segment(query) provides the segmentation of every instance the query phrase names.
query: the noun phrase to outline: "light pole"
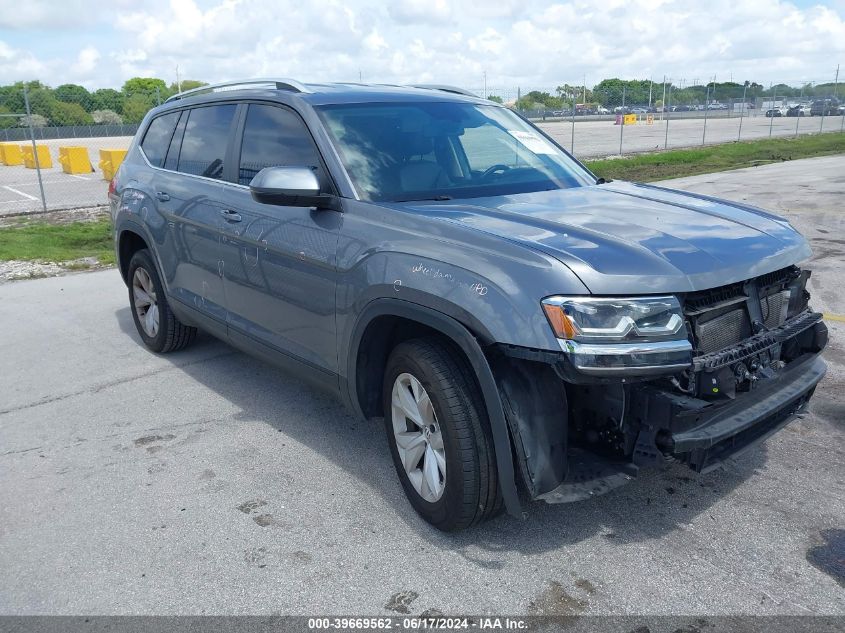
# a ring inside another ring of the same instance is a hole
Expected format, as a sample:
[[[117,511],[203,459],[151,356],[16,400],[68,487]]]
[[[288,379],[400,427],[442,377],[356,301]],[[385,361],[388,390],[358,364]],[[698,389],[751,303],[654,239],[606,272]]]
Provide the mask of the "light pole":
[[[24,82],[23,88],[27,120],[33,152],[33,156],[36,168],[38,181],[42,204],[43,211],[47,213],[46,200],[42,179],[39,157],[35,141],[30,104],[26,82]]]
[[[742,102],[740,110],[740,120],[737,140],[739,141],[741,138],[741,132],[745,109],[747,104],[746,99],[747,88],[749,84],[748,79],[744,83]]]

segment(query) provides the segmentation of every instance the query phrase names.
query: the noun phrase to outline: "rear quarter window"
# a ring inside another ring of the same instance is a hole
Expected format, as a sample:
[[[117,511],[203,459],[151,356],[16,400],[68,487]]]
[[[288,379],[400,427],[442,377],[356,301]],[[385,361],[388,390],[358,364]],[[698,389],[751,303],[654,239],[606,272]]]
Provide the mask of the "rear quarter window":
[[[179,117],[180,112],[173,112],[159,116],[152,120],[147,130],[141,143],[141,147],[149,162],[154,166],[159,167],[163,166],[166,153],[177,121]]]

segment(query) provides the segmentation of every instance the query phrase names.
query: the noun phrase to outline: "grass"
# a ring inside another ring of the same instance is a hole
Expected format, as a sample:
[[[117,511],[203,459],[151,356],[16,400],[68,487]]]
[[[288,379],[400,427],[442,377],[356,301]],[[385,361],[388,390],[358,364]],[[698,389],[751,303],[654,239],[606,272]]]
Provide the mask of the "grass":
[[[68,262],[87,257],[95,257],[101,265],[113,265],[115,261],[111,222],[107,219],[99,219],[94,221],[54,224],[36,221],[26,224],[0,228],[0,261],[16,260],[62,262]],[[75,263],[70,267],[85,268]]]
[[[622,158],[588,161],[584,162],[597,176],[612,179],[646,182],[716,172],[796,159],[845,153],[845,134],[835,132],[795,138],[767,139],[707,146],[697,149],[686,149],[638,155]]]

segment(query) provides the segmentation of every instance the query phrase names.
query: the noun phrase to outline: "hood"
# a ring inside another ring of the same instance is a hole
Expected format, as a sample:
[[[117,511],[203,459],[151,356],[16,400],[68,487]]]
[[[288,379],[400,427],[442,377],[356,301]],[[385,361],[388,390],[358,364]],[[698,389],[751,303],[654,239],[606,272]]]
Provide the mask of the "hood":
[[[592,293],[606,295],[690,292],[715,287],[743,280],[797,263],[809,257],[811,251],[806,241],[785,219],[746,205],[658,187],[614,181],[607,184],[551,191],[434,203],[422,202],[401,204],[405,210],[457,223],[538,249],[566,264]]]

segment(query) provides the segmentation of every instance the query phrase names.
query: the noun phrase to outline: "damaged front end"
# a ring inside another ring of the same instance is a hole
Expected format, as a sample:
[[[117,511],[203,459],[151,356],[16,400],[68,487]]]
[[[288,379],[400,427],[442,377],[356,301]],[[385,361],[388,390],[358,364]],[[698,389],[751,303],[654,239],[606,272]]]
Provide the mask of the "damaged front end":
[[[698,472],[710,471],[780,429],[804,408],[827,368],[819,356],[827,342],[827,329],[820,314],[809,309],[806,283],[810,273],[793,266],[743,282],[685,295],[629,299],[552,297],[544,301],[544,310],[562,346],[559,353],[499,344],[491,359],[524,481],[532,498],[554,503],[574,501],[606,492],[634,478],[640,468],[658,466],[673,458]]]

